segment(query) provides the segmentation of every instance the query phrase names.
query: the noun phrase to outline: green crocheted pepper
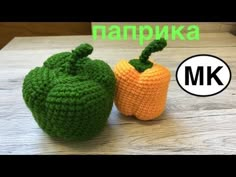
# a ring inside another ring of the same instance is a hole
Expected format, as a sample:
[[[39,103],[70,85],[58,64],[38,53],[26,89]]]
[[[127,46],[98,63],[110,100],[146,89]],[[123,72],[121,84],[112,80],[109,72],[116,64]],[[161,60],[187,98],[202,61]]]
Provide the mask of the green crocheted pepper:
[[[24,79],[23,88],[23,97],[27,106],[31,111],[38,124],[45,132],[54,137],[57,137],[69,140],[87,140],[98,134],[105,126],[111,110],[113,102],[115,87],[115,77],[112,70],[108,64],[101,60],[92,60],[86,56],[93,52],[93,47],[88,44],[82,44],[71,52],[64,52],[56,54],[48,58],[44,63],[42,67],[37,67],[29,72]]]

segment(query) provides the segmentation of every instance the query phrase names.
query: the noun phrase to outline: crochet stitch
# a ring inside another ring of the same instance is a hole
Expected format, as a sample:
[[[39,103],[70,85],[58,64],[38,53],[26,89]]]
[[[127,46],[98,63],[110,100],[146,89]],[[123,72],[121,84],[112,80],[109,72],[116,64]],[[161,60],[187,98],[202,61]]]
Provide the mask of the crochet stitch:
[[[37,67],[30,71],[25,77],[23,84],[23,97],[27,106],[31,111],[33,116],[40,127],[47,133],[52,136],[70,140],[78,139],[79,140],[86,140],[98,134],[105,126],[112,107],[115,89],[115,77],[112,70],[108,64],[101,60],[92,60],[86,56],[93,52],[93,47],[88,44],[82,44],[71,52],[64,52],[56,54],[48,58],[44,63],[42,67]]]
[[[115,103],[117,107],[120,112],[127,116],[134,116],[141,120],[150,120],[155,118],[159,116],[164,111],[166,103],[167,92],[171,74],[168,69],[158,64],[156,64],[148,60],[151,53],[159,51],[166,47],[167,43],[164,38],[159,40],[155,40],[148,45],[143,51],[139,58],[140,59],[133,59],[129,61],[122,60],[115,66],[114,70],[117,82],[116,85]]]

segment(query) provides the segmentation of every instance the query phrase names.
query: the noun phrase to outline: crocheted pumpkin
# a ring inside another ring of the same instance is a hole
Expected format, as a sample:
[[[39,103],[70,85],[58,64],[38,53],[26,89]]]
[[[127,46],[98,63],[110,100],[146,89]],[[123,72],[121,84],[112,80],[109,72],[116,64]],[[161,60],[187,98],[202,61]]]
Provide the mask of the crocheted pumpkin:
[[[114,70],[117,82],[116,88],[115,103],[119,111],[125,115],[130,116],[135,116],[141,120],[149,120],[153,119],[157,117],[164,111],[166,103],[167,92],[171,74],[168,69],[158,64],[156,64],[148,60],[151,53],[159,51],[166,47],[167,43],[163,38],[159,40],[155,40],[148,45],[143,51],[139,58],[140,59],[133,59],[129,61],[122,60],[115,66]]]
[[[112,107],[115,89],[115,77],[111,68],[104,61],[98,60],[92,60],[86,56],[93,52],[93,47],[88,44],[82,44],[71,52],[64,52],[56,54],[48,58],[44,63],[42,67],[37,67],[29,72],[24,79],[23,88],[23,97],[27,106],[31,111],[38,124],[45,132],[54,137],[72,140],[72,139],[85,140],[91,138],[101,131],[106,124],[108,118]]]

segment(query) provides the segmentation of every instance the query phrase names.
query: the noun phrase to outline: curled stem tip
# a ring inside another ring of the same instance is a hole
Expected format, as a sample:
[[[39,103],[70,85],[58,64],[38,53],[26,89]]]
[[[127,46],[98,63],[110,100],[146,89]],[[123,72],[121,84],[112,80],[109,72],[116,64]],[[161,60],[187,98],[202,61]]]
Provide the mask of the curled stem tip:
[[[72,49],[72,54],[71,58],[67,64],[67,66],[66,67],[68,72],[73,74],[74,72],[75,74],[76,68],[76,64],[78,61],[79,60],[84,58],[91,54],[93,50],[93,47],[89,44],[85,43],[83,44],[82,44],[77,47],[73,50]]]
[[[76,50],[72,50],[72,54],[73,52],[77,58],[81,58],[86,57],[92,53],[93,49],[93,47],[89,44],[85,43],[83,44],[82,44],[79,46],[74,49]]]
[[[150,56],[152,53],[160,51],[164,49],[167,45],[166,39],[162,38],[159,40],[155,40],[150,43],[142,52],[139,58],[140,59],[133,59],[128,62],[135,67],[135,69],[139,71],[140,72],[142,72],[149,68],[151,68],[153,65],[153,63],[148,60]]]
[[[142,62],[146,62],[149,58],[152,53],[160,51],[164,49],[167,45],[167,43],[165,39],[163,38],[159,39],[161,40],[155,40],[153,41],[146,47],[145,48],[142,52],[139,58]]]

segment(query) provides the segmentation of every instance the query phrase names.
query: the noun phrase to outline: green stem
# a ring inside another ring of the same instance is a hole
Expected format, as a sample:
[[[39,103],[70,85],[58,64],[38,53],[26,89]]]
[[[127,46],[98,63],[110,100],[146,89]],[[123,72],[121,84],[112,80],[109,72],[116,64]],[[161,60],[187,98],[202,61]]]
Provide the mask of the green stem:
[[[76,64],[78,61],[78,60],[83,58],[86,57],[92,53],[93,49],[93,47],[89,44],[86,43],[82,44],[73,50],[72,51],[72,55],[70,60],[68,64],[68,72],[71,73],[75,73],[76,68]]]
[[[139,58],[140,59],[136,59],[130,60],[130,62],[129,63],[135,67],[135,69],[139,71],[140,72],[142,72],[149,68],[151,68],[153,65],[153,63],[148,60],[151,54],[155,52],[161,51],[162,50],[166,47],[167,43],[165,39],[163,38],[159,39],[161,40],[155,40],[150,43],[142,52]]]
[[[74,49],[76,50],[72,50],[72,59],[73,57],[72,62],[72,63],[76,63],[78,59],[80,59],[86,57],[92,53],[93,49],[93,47],[89,44],[86,43],[82,44],[76,48]]]
[[[161,40],[155,40],[150,43],[142,52],[139,58],[141,61],[145,63],[149,58],[149,57],[152,53],[160,51],[164,48],[166,47],[167,43],[165,39],[163,38],[159,39]]]

